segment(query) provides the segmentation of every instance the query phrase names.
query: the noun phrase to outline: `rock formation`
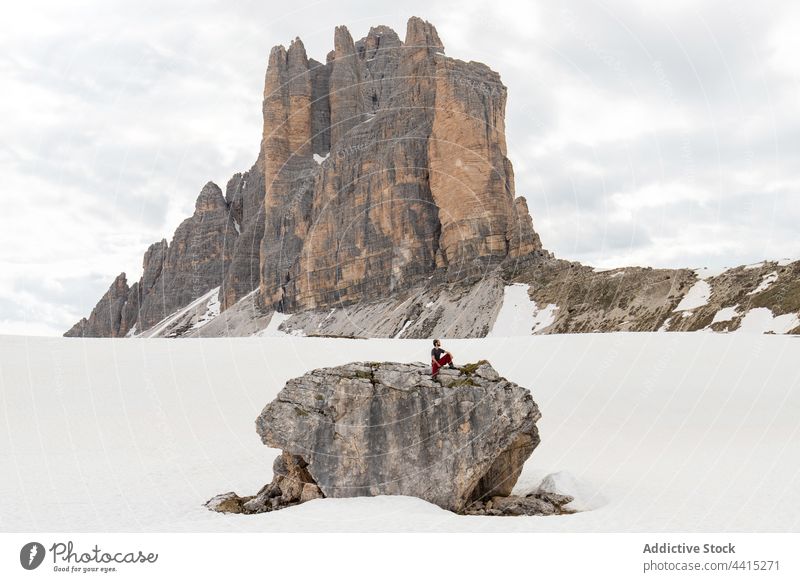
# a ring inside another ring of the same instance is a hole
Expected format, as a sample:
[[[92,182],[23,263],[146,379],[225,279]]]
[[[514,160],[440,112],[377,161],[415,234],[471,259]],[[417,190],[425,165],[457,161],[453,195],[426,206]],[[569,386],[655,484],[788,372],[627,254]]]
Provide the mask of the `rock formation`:
[[[63,335],[66,337],[117,337],[124,336],[128,331],[129,322],[122,316],[131,291],[128,286],[125,273],[121,273],[114,281],[108,290],[103,296],[92,311],[88,319],[84,317]]]
[[[234,222],[237,236],[233,238],[233,251],[227,266],[220,293],[223,310],[235,305],[240,299],[258,287],[260,278],[260,246],[264,231],[264,179],[261,161],[257,161],[250,170],[242,174],[236,174],[229,181],[226,188],[226,201]]]
[[[210,182],[199,197],[194,214],[178,227],[171,242],[155,242],[144,256],[142,278],[128,288],[126,277],[117,278],[92,312],[64,334],[68,336],[119,337],[135,333],[161,337],[245,335],[261,332],[274,311],[293,315],[281,329],[301,334],[368,337],[483,337],[489,332],[500,308],[505,283],[526,283],[536,305],[558,307],[554,322],[536,333],[577,333],[601,331],[730,331],[739,329],[753,308],[767,331],[800,333],[800,262],[734,269],[707,280],[714,293],[704,306],[674,311],[699,278],[691,269],[630,268],[601,272],[574,262],[558,260],[542,248],[524,197],[515,196],[514,171],[507,157],[504,117],[507,91],[498,74],[483,64],[449,58],[434,26],[418,18],[409,19],[404,39],[387,26],[372,27],[366,37],[355,41],[343,25],[334,29],[333,48],[323,63],[308,57],[301,39],[271,49],[264,81],[262,143],[253,167],[230,178],[224,195]],[[208,297],[204,306],[193,303],[219,286],[219,305]],[[191,305],[191,310],[166,326],[155,325]],[[198,326],[221,309],[222,313],[212,325]],[[776,284],[754,290],[772,277]]]
[[[224,276],[225,269],[233,253],[234,242],[238,235],[234,221],[219,187],[213,183],[208,183],[203,189],[197,200],[193,216],[185,220],[177,229],[164,257],[161,272],[152,289],[141,301],[138,322],[140,329],[145,330],[214,287],[219,285]]]
[[[532,515],[553,515],[575,513],[575,511],[563,507],[573,501],[573,497],[556,493],[544,492],[536,492],[521,496],[514,495],[506,496],[495,496],[485,501],[479,500],[472,503],[466,508],[464,513],[470,515],[509,516]]]
[[[526,460],[540,442],[536,424],[541,415],[529,391],[501,377],[486,361],[453,370],[443,369],[436,380],[431,378],[428,364],[385,363],[353,363],[338,367],[318,369],[291,380],[256,419],[256,429],[265,445],[283,450],[274,463],[274,480],[252,497],[238,497],[234,492],[218,496],[206,503],[211,509],[255,514],[317,498],[389,495],[415,496],[455,512],[480,512],[488,500],[499,505],[509,496]],[[547,513],[559,513],[557,509],[571,498],[553,499]],[[533,512],[530,500],[523,511]]]
[[[354,42],[346,28],[336,27],[333,50],[324,66],[307,59],[302,43],[296,39],[287,50],[277,46],[271,53],[266,79],[264,106],[264,173],[266,181],[266,229],[262,244],[261,297],[265,304],[287,312],[342,306],[403,291],[435,275],[453,280],[488,271],[506,259],[542,249],[523,200],[515,204],[512,168],[506,156],[504,117],[506,90],[497,74],[481,63],[464,63],[445,56],[443,45],[432,25],[414,17],[408,23],[404,42],[389,27],[373,27],[366,38]],[[328,157],[319,165],[311,154]]]
[[[168,249],[165,240],[148,250],[143,277],[126,302],[125,325],[142,332],[218,285],[222,310],[227,310],[258,286],[260,310],[300,311],[350,305],[407,291],[430,280],[456,282],[491,271],[505,260],[542,250],[523,197],[515,199],[512,167],[506,156],[504,117],[506,90],[497,74],[483,64],[446,58],[443,45],[433,25],[413,16],[408,23],[404,41],[389,27],[374,26],[366,37],[355,42],[346,28],[337,26],[326,64],[308,58],[301,39],[271,49],[265,80],[261,150],[252,169],[229,180],[224,201],[216,185],[206,186],[194,216],[179,227]],[[111,332],[88,323],[75,325],[70,335]]]
[[[150,246],[143,257],[143,272],[140,280],[129,288],[125,274],[121,274],[97,305],[88,319],[83,319],[64,335],[70,337],[122,337],[133,330],[144,331],[222,283],[226,272],[230,273],[230,285],[242,287],[236,275],[247,274],[246,247],[237,255],[239,233],[241,228],[236,221],[237,196],[235,191],[231,196],[232,204],[227,203],[216,183],[209,182],[202,190],[196,201],[194,214],[177,228],[170,244],[163,240]],[[244,256],[237,264],[237,270],[229,269],[233,258]]]

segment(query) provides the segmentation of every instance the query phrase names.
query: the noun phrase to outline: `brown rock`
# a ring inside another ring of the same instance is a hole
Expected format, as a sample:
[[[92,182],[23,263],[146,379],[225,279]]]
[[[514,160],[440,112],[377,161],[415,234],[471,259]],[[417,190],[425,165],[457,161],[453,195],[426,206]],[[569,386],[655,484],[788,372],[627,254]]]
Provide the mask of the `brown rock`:
[[[197,199],[193,216],[187,219],[178,227],[168,248],[159,274],[152,286],[146,290],[145,274],[141,285],[142,297],[137,326],[138,331],[147,330],[165,317],[223,283],[226,266],[230,263],[238,232],[221,191],[216,184],[209,182],[203,189]],[[153,256],[149,258],[151,262],[158,262],[164,246],[158,246],[153,249]],[[144,258],[147,272],[148,256]]]
[[[306,95],[312,94],[312,103],[321,103],[325,81],[306,82],[309,63],[299,51],[294,60],[278,46],[271,55],[265,91],[264,154],[267,186],[265,235],[262,244],[261,296],[265,304],[286,311],[322,308],[383,297],[427,280],[439,270],[454,280],[484,270],[487,265],[542,248],[527,216],[525,202],[514,203],[513,174],[506,154],[503,120],[506,94],[497,74],[484,65],[457,61],[443,56],[443,46],[433,25],[415,17],[408,21],[405,43],[388,27],[373,27],[367,37],[355,43],[345,27],[336,27],[333,53],[326,66],[330,112],[330,158],[320,166],[308,160],[305,144],[310,108]],[[325,115],[311,113],[312,124],[324,122]],[[322,128],[314,125],[312,134],[324,135]]]
[[[430,181],[434,201],[439,208],[441,227],[440,245],[444,263],[451,272],[463,273],[470,270],[476,260],[483,264],[496,264],[508,257],[542,248],[534,234],[528,218],[520,217],[520,212],[528,209],[524,202],[515,205],[513,172],[506,154],[504,123],[506,91],[497,73],[478,63],[466,63],[438,55],[436,62],[435,114],[432,132],[428,145],[431,172]]]
[[[355,42],[345,27],[336,27],[333,50],[324,64],[309,59],[300,38],[271,50],[264,86],[262,143],[258,159],[249,172],[235,175],[228,184],[225,199],[213,183],[203,189],[193,216],[180,225],[169,245],[164,240],[147,250],[141,282],[126,298],[118,329],[147,329],[217,285],[223,310],[228,309],[258,285],[260,309],[294,311],[350,304],[380,298],[427,283],[459,280],[478,275],[506,258],[522,256],[541,248],[523,200],[514,201],[513,175],[503,136],[505,92],[498,75],[481,63],[464,63],[444,56],[442,43],[433,25],[415,17],[408,20],[405,42],[387,26],[372,27],[366,37]],[[112,333],[86,320],[68,333]],[[312,154],[329,158],[319,164]]]
[[[311,107],[313,85],[308,70],[308,63],[302,43],[296,39],[288,52],[281,45],[272,49],[266,74],[263,105],[264,123],[261,155],[265,185],[265,230],[260,244],[261,260],[260,288],[263,300],[268,305],[281,303],[283,293],[282,286],[286,280],[286,273],[302,248],[302,241],[308,226],[307,213],[310,208],[317,166],[311,157],[312,129],[311,122],[312,118]]]
[[[307,483],[303,485],[302,492],[300,498],[301,503],[315,499],[319,499],[324,497],[319,487],[314,484]]]
[[[128,329],[126,328],[127,322],[123,322],[122,312],[130,292],[127,282],[125,273],[120,273],[92,311],[88,319],[84,317],[63,335],[67,337],[117,337],[124,336]]]

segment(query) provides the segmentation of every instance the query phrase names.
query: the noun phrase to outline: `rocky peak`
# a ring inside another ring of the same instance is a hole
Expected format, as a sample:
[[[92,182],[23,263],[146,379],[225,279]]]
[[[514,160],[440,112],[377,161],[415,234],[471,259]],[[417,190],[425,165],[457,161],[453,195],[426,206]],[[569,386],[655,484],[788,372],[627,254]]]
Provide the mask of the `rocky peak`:
[[[167,253],[168,245],[166,238],[160,241],[152,244],[145,253],[143,259],[143,273],[140,281],[141,285],[144,289],[152,289],[160,276]]]
[[[64,335],[79,335],[90,337],[123,337],[136,327],[140,332],[148,329],[169,315],[216,287],[222,286],[241,230],[220,188],[214,182],[208,182],[197,196],[194,214],[182,222],[175,232],[170,245],[165,238],[151,245],[144,254],[141,280],[129,287],[124,273],[118,276],[107,293],[100,300],[89,318],[80,322]],[[256,185],[260,190],[263,180],[256,180]]]
[[[336,26],[334,32],[334,58],[340,58],[355,54],[354,41],[347,27],[343,25],[339,26]]]
[[[124,336],[128,331],[122,323],[122,313],[130,291],[127,282],[126,274],[123,272],[118,275],[92,311],[89,318],[83,318],[65,333],[65,337],[117,337]]]
[[[221,190],[218,185],[213,182],[209,181],[202,189],[196,200],[195,209],[195,215],[207,213],[219,212],[221,210],[227,210],[227,205],[225,199]]]
[[[141,299],[138,321],[140,331],[148,329],[170,314],[214,288],[222,285],[226,269],[230,262],[239,232],[220,188],[214,182],[208,182],[202,189],[197,199],[193,216],[183,221],[175,231],[172,242],[164,249],[164,240],[150,248],[154,253],[144,259],[153,261],[152,271],[157,271],[157,264],[161,262],[161,270],[151,287],[146,287],[144,276],[140,287]]]
[[[414,16],[408,20],[406,33],[405,44],[408,47],[424,47],[431,53],[444,51],[444,46],[438,35],[438,33],[432,24],[418,17]]]
[[[276,45],[271,50],[268,60],[267,77],[271,73],[283,70],[286,70],[287,66],[286,61],[286,48],[282,45]]]
[[[388,26],[382,26],[371,27],[367,36],[356,45],[360,50],[363,46],[363,58],[367,63],[376,58],[379,50],[394,49],[399,47],[403,44],[396,32]]]
[[[308,84],[309,80],[308,76],[309,62],[303,42],[298,36],[290,44],[289,48],[286,53],[287,70],[289,73],[289,90],[290,94],[296,94],[305,95],[308,90]]]

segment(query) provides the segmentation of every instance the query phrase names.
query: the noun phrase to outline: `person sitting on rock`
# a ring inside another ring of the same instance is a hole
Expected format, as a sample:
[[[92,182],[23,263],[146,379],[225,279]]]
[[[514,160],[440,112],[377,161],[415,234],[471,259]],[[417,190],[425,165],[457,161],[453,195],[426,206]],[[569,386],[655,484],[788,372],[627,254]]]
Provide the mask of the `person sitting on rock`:
[[[446,365],[448,365],[450,369],[455,369],[453,362],[453,357],[451,353],[441,348],[441,343],[439,339],[435,339],[433,342],[434,347],[431,353],[432,358],[431,362],[432,366],[432,377],[436,377],[440,369]]]

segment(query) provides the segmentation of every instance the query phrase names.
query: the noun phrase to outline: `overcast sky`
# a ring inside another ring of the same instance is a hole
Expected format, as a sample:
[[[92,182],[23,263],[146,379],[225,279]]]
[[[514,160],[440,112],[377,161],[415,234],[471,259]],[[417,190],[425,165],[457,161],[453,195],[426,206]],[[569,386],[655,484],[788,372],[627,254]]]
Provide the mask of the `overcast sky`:
[[[435,24],[449,56],[485,62],[499,72],[509,91],[506,131],[518,194],[525,195],[544,245],[560,257],[600,266],[730,266],[769,258],[800,257],[800,7],[793,2],[707,1],[522,2],[422,1],[314,2],[188,1],[29,0],[5,4],[0,25],[0,163],[5,202],[0,218],[0,333],[59,334],[88,313],[119,271],[139,279],[143,252],[151,242],[170,236],[181,220],[191,214],[197,194],[208,179],[224,186],[231,174],[251,167],[260,143],[263,80],[269,49],[300,35],[310,56],[322,61],[332,47],[334,26],[345,23],[355,38],[364,36],[372,25],[389,24],[403,37],[408,16],[419,15]]]

